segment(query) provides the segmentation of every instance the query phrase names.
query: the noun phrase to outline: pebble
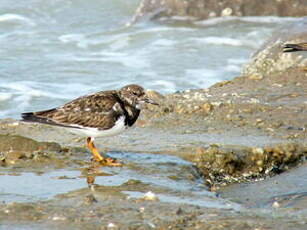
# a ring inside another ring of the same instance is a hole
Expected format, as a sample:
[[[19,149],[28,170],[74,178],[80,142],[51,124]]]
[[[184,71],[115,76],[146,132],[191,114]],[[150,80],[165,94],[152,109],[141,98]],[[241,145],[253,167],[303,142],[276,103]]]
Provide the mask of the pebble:
[[[66,220],[66,217],[62,216],[56,216],[52,217],[52,220],[57,221],[62,221]]]
[[[218,107],[223,104],[222,103],[222,102],[212,102],[211,104],[214,106]]]
[[[249,103],[251,103],[255,104],[260,103],[260,100],[255,98],[250,98]]]
[[[254,154],[259,154],[263,155],[264,153],[264,149],[259,147],[255,148],[253,148],[252,151]]]
[[[157,201],[158,199],[158,198],[153,192],[149,191],[148,192],[144,194],[143,198],[144,200],[153,201]]]
[[[202,105],[202,109],[207,113],[211,111],[212,109],[212,105],[210,103],[206,103]]]
[[[15,127],[19,125],[19,124],[18,120],[17,122],[13,122],[8,124],[8,127]]]
[[[140,213],[144,213],[145,209],[145,207],[140,207],[139,210]]]
[[[221,13],[222,18],[223,17],[227,16],[231,16],[233,12],[233,10],[232,9],[228,7],[228,8],[223,9]]]
[[[217,16],[215,12],[213,11],[211,11],[208,16],[209,18],[213,18]]]
[[[272,205],[273,208],[279,208],[280,206],[280,205],[276,200]]]
[[[279,87],[280,88],[284,86],[281,84],[280,84],[275,83],[271,85],[274,87]]]
[[[254,80],[262,80],[263,78],[263,76],[261,74],[255,73],[251,75],[249,75],[249,79]]]
[[[119,228],[119,227],[113,223],[112,222],[107,225],[107,229],[112,230],[120,229]]]

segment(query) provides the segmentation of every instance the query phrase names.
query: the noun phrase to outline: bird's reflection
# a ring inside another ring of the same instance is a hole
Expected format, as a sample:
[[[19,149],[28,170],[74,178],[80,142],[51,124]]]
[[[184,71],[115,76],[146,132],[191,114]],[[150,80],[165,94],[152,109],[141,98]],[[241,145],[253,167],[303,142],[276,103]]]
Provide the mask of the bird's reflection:
[[[89,166],[83,169],[82,172],[83,177],[85,177],[87,182],[88,187],[92,189],[94,188],[97,175],[98,176],[112,176],[112,174],[104,172],[103,171],[103,166],[100,164],[96,162],[91,162]]]

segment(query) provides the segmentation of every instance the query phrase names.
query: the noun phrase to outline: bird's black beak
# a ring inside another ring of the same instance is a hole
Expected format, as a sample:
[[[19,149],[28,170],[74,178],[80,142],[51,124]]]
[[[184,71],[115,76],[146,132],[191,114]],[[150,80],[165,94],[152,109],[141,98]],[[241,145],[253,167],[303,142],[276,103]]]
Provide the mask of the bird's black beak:
[[[292,52],[297,51],[297,47],[298,49],[297,45],[293,44],[286,44],[282,47],[283,49],[284,54],[286,52]]]
[[[307,49],[307,43],[299,43],[297,44],[284,44],[283,48],[283,52],[291,52],[302,51],[306,51]]]
[[[146,96],[140,100],[142,101],[142,102],[151,104],[156,105],[160,105],[158,103]]]

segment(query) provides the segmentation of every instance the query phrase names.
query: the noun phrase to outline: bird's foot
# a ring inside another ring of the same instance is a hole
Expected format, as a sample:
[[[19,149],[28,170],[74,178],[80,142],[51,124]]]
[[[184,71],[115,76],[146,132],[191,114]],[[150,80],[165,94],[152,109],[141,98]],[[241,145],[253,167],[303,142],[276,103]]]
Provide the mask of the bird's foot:
[[[94,138],[90,137],[88,137],[87,140],[87,146],[91,151],[93,155],[93,158],[92,158],[94,162],[98,162],[100,164],[104,166],[111,166],[118,167],[122,166],[122,163],[118,162],[116,159],[108,157],[105,157],[101,156],[97,148],[95,147],[94,142]]]

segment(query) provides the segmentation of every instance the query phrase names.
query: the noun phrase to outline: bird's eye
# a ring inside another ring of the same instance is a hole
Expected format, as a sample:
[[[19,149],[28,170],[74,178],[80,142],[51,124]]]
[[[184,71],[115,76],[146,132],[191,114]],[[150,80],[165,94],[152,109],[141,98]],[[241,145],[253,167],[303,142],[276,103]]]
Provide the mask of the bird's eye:
[[[135,92],[133,92],[133,95],[137,96],[137,93]]]

